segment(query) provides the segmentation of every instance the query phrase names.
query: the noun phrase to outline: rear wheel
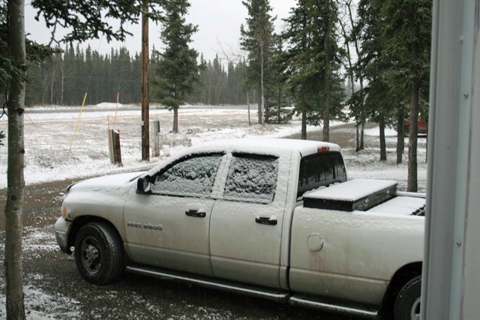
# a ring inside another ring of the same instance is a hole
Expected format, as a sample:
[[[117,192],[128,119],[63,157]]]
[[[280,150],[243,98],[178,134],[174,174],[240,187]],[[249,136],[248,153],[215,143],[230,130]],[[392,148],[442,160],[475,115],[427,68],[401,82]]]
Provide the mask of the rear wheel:
[[[420,320],[421,284],[421,276],[417,276],[409,281],[403,286],[396,299],[394,309],[394,320]]]
[[[84,279],[92,283],[100,285],[114,282],[119,279],[123,272],[125,267],[123,250],[123,246],[113,227],[101,222],[96,222],[87,224],[80,229],[77,235],[75,243],[75,259],[77,268]]]

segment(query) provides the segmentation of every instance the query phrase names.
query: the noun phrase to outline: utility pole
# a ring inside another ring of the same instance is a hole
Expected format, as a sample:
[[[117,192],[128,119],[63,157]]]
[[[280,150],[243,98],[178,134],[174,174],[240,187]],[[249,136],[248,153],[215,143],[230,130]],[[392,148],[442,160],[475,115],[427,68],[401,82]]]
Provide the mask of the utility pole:
[[[141,99],[142,117],[141,115],[142,123],[142,161],[150,161],[150,155],[149,148],[150,150],[149,131],[149,20],[148,16],[149,4],[149,0],[143,0],[142,23],[142,41],[141,64]]]

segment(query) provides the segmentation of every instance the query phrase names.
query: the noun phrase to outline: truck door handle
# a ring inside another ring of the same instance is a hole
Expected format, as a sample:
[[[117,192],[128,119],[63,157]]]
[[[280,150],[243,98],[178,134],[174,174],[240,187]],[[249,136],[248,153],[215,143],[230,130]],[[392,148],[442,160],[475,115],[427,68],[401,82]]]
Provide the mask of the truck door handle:
[[[277,219],[274,217],[256,217],[255,220],[256,223],[266,225],[277,225]]]
[[[190,209],[185,212],[185,213],[187,216],[199,218],[205,218],[206,216],[206,212],[201,211],[197,210],[192,210]]]

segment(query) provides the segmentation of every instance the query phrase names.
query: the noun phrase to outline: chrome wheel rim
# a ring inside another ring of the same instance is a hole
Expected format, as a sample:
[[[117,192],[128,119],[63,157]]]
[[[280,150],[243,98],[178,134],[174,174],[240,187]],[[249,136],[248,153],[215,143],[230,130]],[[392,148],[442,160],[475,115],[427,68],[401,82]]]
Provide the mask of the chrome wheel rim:
[[[83,240],[81,250],[81,260],[82,264],[87,271],[92,274],[96,273],[100,270],[101,266],[101,256],[99,248],[99,244],[97,240],[93,237],[88,237]]]
[[[413,320],[420,320],[420,304],[421,300],[419,296],[414,302],[412,305],[411,311],[410,315],[411,313],[410,319]]]

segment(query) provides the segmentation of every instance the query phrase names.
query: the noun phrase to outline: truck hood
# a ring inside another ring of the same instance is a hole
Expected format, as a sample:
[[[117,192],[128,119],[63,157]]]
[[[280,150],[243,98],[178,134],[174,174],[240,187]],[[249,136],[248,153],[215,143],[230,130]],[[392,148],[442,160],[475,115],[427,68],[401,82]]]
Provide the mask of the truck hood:
[[[115,190],[120,188],[124,186],[137,177],[144,173],[142,172],[135,172],[131,173],[128,173],[112,175],[94,178],[82,181],[71,185],[68,189],[69,192],[73,191],[84,190],[94,191],[107,190]]]

